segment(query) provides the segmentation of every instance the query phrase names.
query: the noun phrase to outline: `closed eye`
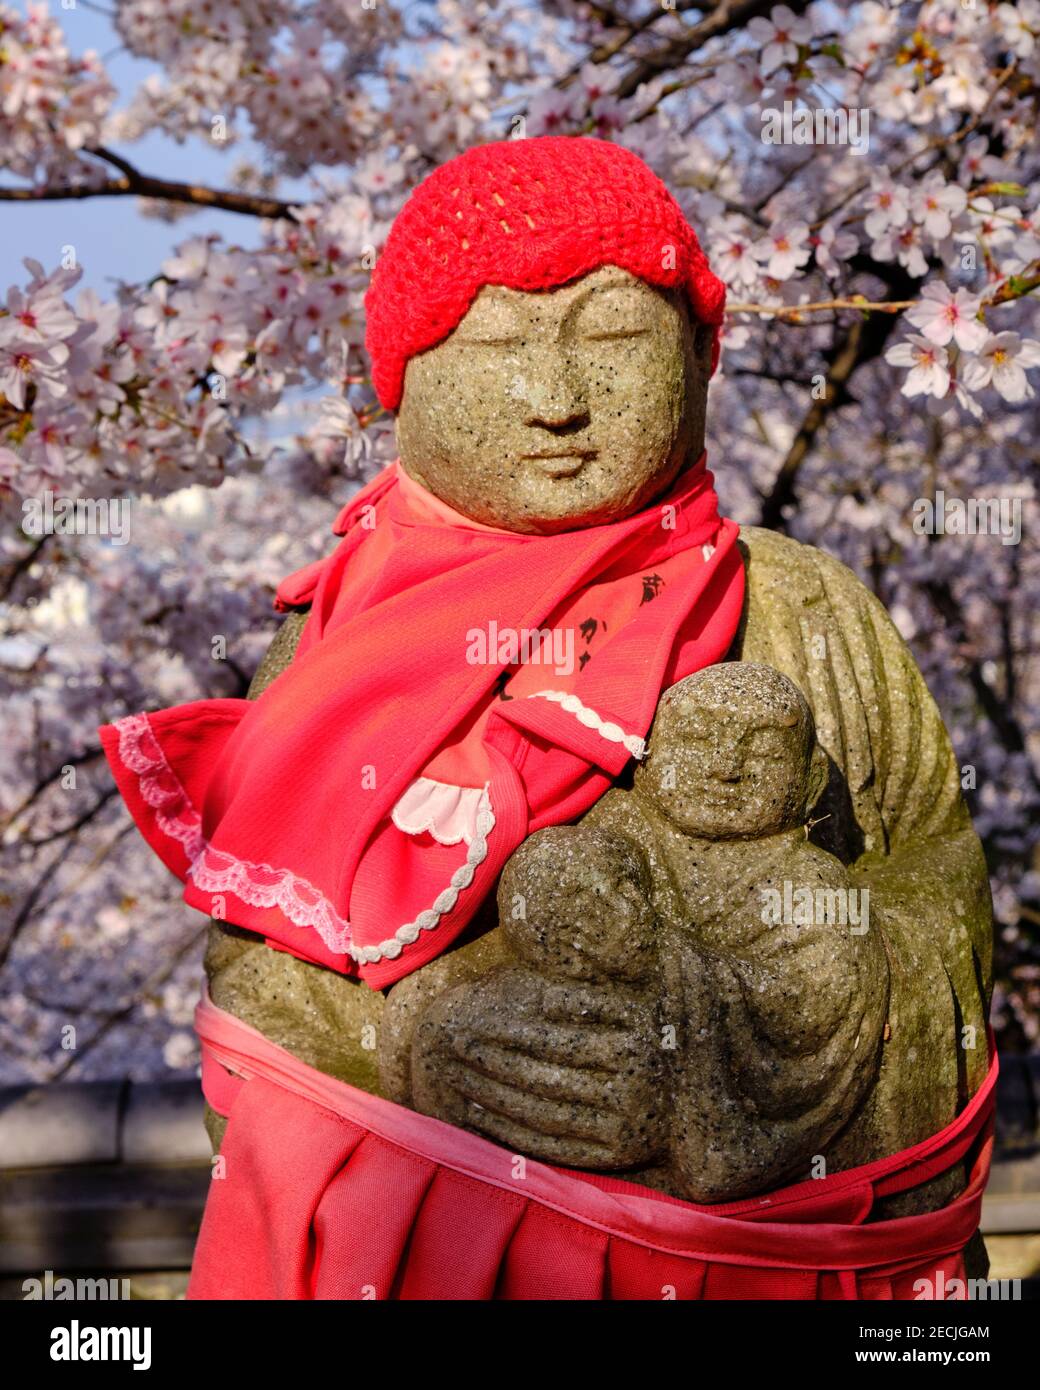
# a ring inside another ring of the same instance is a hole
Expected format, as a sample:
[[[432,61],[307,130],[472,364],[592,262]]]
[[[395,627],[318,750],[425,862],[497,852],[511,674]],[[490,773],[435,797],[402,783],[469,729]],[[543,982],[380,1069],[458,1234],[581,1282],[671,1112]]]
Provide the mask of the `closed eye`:
[[[456,338],[455,342],[459,345],[468,346],[515,346],[521,344],[524,340],[518,337],[468,337],[466,338]]]
[[[650,330],[646,328],[633,328],[587,333],[582,336],[588,341],[610,341],[631,338],[646,335]]]

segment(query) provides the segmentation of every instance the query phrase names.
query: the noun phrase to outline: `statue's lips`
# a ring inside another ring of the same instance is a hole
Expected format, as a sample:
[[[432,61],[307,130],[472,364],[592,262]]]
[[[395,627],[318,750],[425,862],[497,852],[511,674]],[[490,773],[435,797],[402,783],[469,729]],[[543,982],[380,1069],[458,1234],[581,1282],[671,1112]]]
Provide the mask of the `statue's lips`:
[[[533,462],[538,471],[552,478],[571,477],[579,473],[587,461],[595,457],[598,451],[594,449],[575,449],[523,454],[520,458]]]

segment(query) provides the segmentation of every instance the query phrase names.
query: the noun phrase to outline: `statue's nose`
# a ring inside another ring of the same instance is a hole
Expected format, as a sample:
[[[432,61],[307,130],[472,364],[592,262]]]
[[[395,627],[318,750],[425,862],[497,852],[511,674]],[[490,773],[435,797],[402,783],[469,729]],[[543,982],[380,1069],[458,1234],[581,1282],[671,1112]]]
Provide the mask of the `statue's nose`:
[[[549,354],[540,371],[533,372],[525,381],[525,411],[524,420],[526,425],[558,434],[580,430],[590,423],[590,414],[584,394],[573,381],[564,354]]]
[[[712,763],[712,771],[719,780],[726,782],[735,782],[740,780],[741,770],[741,761],[738,749],[734,746],[721,745],[717,748]]]
[[[557,403],[540,403],[538,407],[534,407],[524,421],[529,426],[541,428],[554,433],[561,434],[586,427],[590,421],[588,408],[577,404],[569,405],[563,402]]]

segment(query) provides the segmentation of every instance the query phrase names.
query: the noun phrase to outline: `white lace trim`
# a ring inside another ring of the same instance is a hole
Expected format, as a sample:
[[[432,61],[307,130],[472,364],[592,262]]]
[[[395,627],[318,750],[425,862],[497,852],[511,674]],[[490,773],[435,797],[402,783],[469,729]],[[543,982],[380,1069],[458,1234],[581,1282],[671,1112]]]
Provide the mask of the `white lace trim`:
[[[642,759],[646,752],[646,741],[637,735],[627,733],[616,723],[604,720],[593,710],[583,705],[576,695],[560,691],[545,690],[531,694],[526,698],[544,698],[559,704],[561,708],[574,715],[582,725],[592,729],[609,742],[622,744],[631,755],[637,759]]]
[[[447,886],[435,900],[431,908],[420,913],[414,921],[399,928],[391,938],[376,947],[361,948],[354,958],[363,961],[377,960],[383,955],[392,959],[400,955],[403,946],[414,943],[421,931],[431,930],[438,925],[440,917],[453,909],[459,893],[469,887],[473,880],[476,869],[488,854],[488,838],[495,825],[487,784],[480,792],[474,828],[474,837],[467,850],[466,862],[454,871]]]
[[[200,816],[166,758],[145,714],[134,714],[115,721],[119,756],[124,765],[138,776],[142,799],[153,809],[157,826],[169,837],[181,843],[189,860],[188,874],[201,890],[213,894],[230,892],[251,906],[276,907],[296,926],[312,926],[333,953],[348,954],[358,963],[374,963],[384,958],[397,959],[405,945],[414,943],[421,931],[433,929],[454,906],[460,892],[471,885],[476,867],[487,857],[489,836],[495,824],[487,786],[480,792],[472,842],[468,848],[466,862],[453,872],[448,887],[412,922],[399,927],[393,936],[373,946],[359,947],[352,943],[350,926],[317,888],[291,871],[240,859],[212,847],[203,835]]]
[[[409,786],[392,809],[391,818],[397,828],[410,835],[428,833],[440,844],[450,846],[464,841],[468,846],[476,836],[476,818],[480,810],[481,789],[448,784],[420,776]]]

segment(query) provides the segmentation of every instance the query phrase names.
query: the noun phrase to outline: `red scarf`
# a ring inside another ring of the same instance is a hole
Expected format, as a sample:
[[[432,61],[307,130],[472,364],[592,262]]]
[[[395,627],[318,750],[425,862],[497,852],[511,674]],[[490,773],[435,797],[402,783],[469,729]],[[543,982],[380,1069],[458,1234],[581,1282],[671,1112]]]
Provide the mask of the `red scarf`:
[[[658,504],[620,522],[544,537],[475,526],[403,481],[393,465],[354,497],[334,526],[344,540],[328,559],[293,576],[279,591],[282,604],[313,602],[294,660],[257,700],[211,699],[120,720],[100,732],[118,785],[147,841],[185,884],[185,901],[300,956],[385,988],[447,949],[486,898],[511,852],[539,827],[575,820],[605,792],[632,756],[640,757],[662,689],[726,655],[740,618],[744,578],[735,523],[719,517],[713,479],[701,459]],[[583,618],[577,644],[586,658],[561,674],[548,655],[520,665],[501,634],[528,632]],[[474,660],[474,634],[489,633],[487,660]]]

